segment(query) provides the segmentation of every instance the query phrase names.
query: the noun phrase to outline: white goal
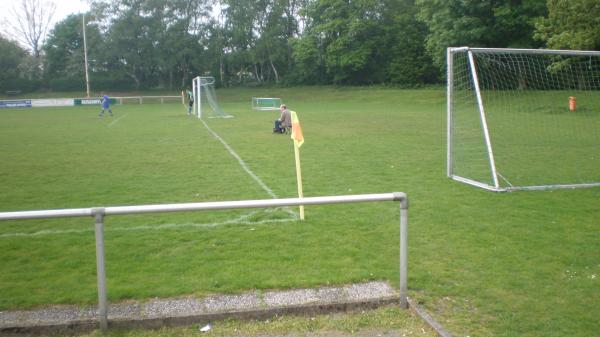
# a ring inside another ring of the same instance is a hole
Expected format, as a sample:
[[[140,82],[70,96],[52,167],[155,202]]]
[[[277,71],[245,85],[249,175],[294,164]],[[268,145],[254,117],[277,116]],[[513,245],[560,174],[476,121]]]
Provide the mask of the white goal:
[[[193,79],[192,83],[193,87],[194,104],[193,113],[199,118],[207,117],[210,118],[230,118],[234,116],[225,113],[219,106],[216,96],[214,85],[215,81],[215,77],[206,77],[198,76]]]
[[[447,49],[447,175],[455,180],[493,191],[534,190],[600,186],[600,51],[586,51],[479,48],[459,47]]]
[[[255,110],[278,110],[283,103],[282,102],[281,98],[276,98],[256,97],[252,97],[252,109]]]

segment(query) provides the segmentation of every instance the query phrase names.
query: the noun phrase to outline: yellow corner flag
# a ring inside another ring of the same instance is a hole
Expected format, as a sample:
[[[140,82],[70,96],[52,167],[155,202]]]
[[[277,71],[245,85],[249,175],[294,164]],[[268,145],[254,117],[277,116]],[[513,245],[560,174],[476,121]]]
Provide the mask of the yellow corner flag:
[[[292,129],[291,138],[294,140],[295,144],[298,148],[301,147],[304,142],[304,140],[301,126],[296,112],[294,111],[290,111],[292,123]]]
[[[291,137],[294,141],[294,148],[296,167],[297,180],[298,194],[299,198],[303,198],[302,182],[300,160],[300,155],[299,150],[300,146],[304,143],[304,140],[302,131],[296,111],[290,111],[292,123],[292,130]],[[300,204],[299,208],[300,214],[300,219],[304,221],[304,206]]]

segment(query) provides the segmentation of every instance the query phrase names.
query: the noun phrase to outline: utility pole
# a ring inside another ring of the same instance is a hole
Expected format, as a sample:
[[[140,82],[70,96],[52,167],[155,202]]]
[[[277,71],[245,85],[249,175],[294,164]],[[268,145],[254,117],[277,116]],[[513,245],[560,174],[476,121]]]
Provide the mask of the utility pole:
[[[85,72],[86,88],[87,98],[90,98],[90,87],[89,80],[88,65],[87,50],[86,29],[85,17],[85,13],[83,13],[82,18],[83,33],[84,51]]]

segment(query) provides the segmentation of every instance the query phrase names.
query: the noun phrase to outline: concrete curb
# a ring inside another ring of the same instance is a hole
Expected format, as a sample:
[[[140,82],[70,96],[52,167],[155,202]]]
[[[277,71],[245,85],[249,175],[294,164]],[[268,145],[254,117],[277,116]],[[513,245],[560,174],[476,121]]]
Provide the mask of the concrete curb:
[[[262,292],[256,291],[235,295],[218,295],[199,298],[155,299],[143,302],[133,301],[110,305],[108,312],[108,328],[158,328],[164,326],[181,326],[208,323],[229,318],[244,319],[265,319],[279,315],[315,315],[335,312],[356,311],[375,308],[399,302],[399,295],[387,282],[370,282],[337,287],[324,287],[320,288]],[[0,335],[5,336],[42,335],[67,335],[80,334],[98,329],[99,323],[96,307],[54,306],[43,309],[27,311],[8,311],[0,312]],[[443,328],[413,302],[409,300],[409,308],[425,321],[442,337],[450,337]]]

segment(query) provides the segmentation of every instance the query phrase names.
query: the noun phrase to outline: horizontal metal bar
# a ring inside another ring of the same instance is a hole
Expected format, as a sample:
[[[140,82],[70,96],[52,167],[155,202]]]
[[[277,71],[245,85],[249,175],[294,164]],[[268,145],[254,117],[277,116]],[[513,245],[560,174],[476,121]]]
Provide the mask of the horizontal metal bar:
[[[583,183],[579,184],[560,184],[550,185],[528,186],[521,186],[507,187],[506,190],[508,191],[531,190],[547,190],[564,189],[587,188],[600,187],[600,183]]]
[[[7,220],[30,219],[55,218],[72,217],[79,217],[92,216],[92,208],[82,208],[78,209],[67,209],[47,210],[27,211],[5,212],[0,213],[0,220]]]
[[[454,175],[450,176],[450,178],[456,181],[460,182],[491,191],[498,192],[526,191],[543,190],[569,189],[584,188],[589,188],[600,187],[600,183],[590,183],[568,184],[539,185],[525,186],[513,186],[502,188],[496,188],[493,186],[470,179]]]
[[[468,50],[474,53],[497,53],[530,54],[545,54],[560,55],[583,56],[600,56],[600,51],[593,51],[571,50],[563,50],[541,49],[526,49],[504,48],[478,48],[460,47],[455,48],[450,48],[451,52],[455,52],[464,51]]]
[[[210,202],[171,204],[144,205],[132,206],[99,207],[72,209],[46,210],[31,211],[3,212],[0,213],[0,220],[36,219],[45,218],[70,217],[82,217],[94,215],[94,209],[102,209],[105,215],[115,215],[191,211],[234,209],[308,205],[349,203],[387,201],[400,201],[403,208],[408,208],[406,194],[402,192],[395,192],[393,193],[350,195],[279,199],[252,200],[236,201]]]
[[[479,182],[471,179],[458,176],[452,174],[451,179],[452,179],[456,181],[471,185],[477,187],[491,191],[498,192],[504,192],[507,190],[502,188],[497,188],[491,185]]]
[[[448,47],[448,50],[452,53],[462,52],[465,51],[469,50],[469,47]]]

